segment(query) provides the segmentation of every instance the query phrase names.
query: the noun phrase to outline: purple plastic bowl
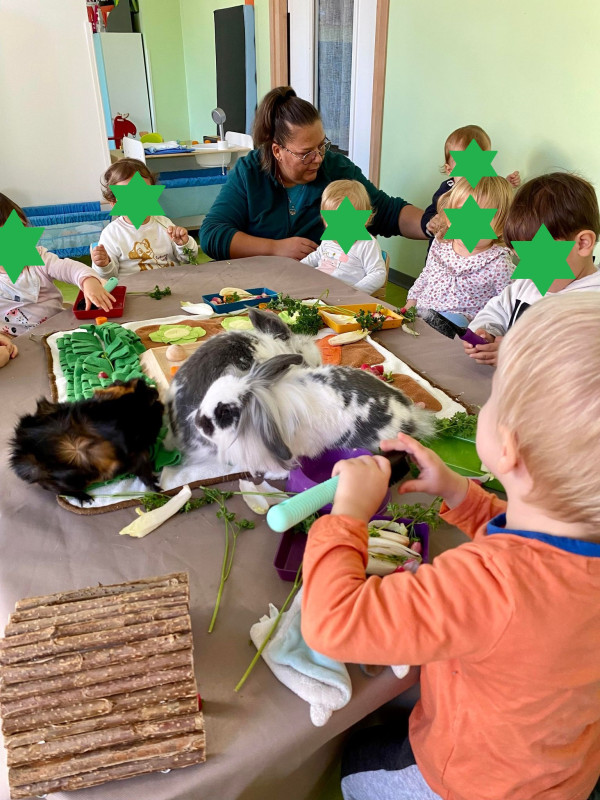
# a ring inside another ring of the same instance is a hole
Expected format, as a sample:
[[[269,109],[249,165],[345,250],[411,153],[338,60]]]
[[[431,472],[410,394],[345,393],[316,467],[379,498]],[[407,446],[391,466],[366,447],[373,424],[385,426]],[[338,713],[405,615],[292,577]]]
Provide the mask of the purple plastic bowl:
[[[334,466],[338,461],[357,457],[363,455],[373,455],[371,451],[364,449],[347,449],[341,448],[326,451],[316,458],[301,458],[299,467],[291,471],[287,480],[286,491],[296,493],[305,491],[331,478],[331,474]],[[377,513],[385,511],[392,495],[388,491]],[[327,513],[331,511],[332,505],[328,504],[320,509],[318,513]]]
[[[278,574],[281,579],[287,581],[294,581],[299,567],[302,562],[307,540],[307,534],[288,530],[282,534],[277,552],[273,563]]]
[[[424,564],[429,562],[429,525],[426,523],[416,523],[415,528],[415,532],[421,541],[422,547],[421,555]],[[377,520],[392,520],[389,515],[376,514],[372,519]],[[395,522],[407,525],[413,520],[404,518],[395,519]]]

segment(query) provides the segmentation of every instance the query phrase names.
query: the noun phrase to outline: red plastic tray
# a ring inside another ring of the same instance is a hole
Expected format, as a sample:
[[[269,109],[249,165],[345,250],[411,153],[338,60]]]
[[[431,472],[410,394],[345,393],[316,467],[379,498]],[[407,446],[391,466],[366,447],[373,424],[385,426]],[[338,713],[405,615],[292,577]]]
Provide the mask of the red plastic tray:
[[[84,300],[83,292],[80,290],[74,303],[73,308],[73,313],[77,319],[94,319],[98,317],[104,316],[108,318],[114,318],[123,316],[126,291],[126,286],[117,285],[110,293],[115,299],[115,303],[111,311],[106,312],[99,308],[93,306],[89,311],[81,310],[76,309],[81,300]]]

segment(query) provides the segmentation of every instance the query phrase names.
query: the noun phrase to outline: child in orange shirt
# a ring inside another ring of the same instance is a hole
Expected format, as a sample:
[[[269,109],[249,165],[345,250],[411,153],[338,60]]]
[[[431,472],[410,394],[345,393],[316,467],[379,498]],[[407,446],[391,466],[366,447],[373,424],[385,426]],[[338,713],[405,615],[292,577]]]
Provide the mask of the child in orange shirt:
[[[600,773],[600,612],[600,473],[597,468],[600,445],[600,307],[595,292],[542,299],[529,309],[504,338],[490,398],[479,414],[477,454],[504,485],[508,499],[506,503],[446,467],[434,453],[406,435],[382,443],[382,450],[406,450],[420,467],[419,477],[402,485],[400,492],[423,491],[443,497],[442,518],[464,530],[474,541],[445,552],[416,571],[366,578],[367,524],[386,492],[390,469],[387,460],[376,456],[338,462],[333,472],[341,477],[332,510],[312,526],[304,559],[302,631],[309,647],[341,661],[376,664],[421,664],[421,698],[410,715],[408,737],[373,728],[358,732],[363,744],[344,762],[342,787],[346,800],[587,800]]]

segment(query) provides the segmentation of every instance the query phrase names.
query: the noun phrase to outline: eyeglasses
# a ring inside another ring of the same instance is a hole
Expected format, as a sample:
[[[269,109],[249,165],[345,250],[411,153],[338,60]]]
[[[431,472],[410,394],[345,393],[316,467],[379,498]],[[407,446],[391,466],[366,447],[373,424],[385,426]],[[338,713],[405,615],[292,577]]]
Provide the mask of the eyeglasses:
[[[277,143],[282,148],[298,159],[304,164],[309,164],[314,162],[318,155],[323,158],[331,146],[331,141],[326,138],[322,145],[321,145],[315,150],[310,151],[303,155],[301,155],[290,150],[286,147]]]

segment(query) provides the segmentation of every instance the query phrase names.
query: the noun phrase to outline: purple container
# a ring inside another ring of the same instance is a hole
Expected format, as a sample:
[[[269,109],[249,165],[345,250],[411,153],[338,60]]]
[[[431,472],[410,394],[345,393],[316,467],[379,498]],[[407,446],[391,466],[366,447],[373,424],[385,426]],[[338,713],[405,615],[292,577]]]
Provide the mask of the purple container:
[[[338,461],[365,455],[373,455],[371,451],[363,449],[339,449],[326,451],[316,458],[301,458],[299,467],[291,471],[288,477],[286,487],[286,492],[297,493],[305,491],[331,478],[331,474],[334,466]],[[389,489],[378,511],[384,512],[390,500],[391,495]],[[328,504],[320,509],[318,513],[327,513],[331,511],[332,505]]]
[[[282,534],[279,546],[273,563],[280,578],[285,581],[294,581],[299,567],[302,562],[307,540],[307,534],[288,530]]]
[[[422,550],[421,554],[423,563],[429,563],[429,527],[427,523],[416,523],[415,528],[415,532],[422,544]],[[377,514],[371,519],[378,520],[391,520],[390,516]],[[395,522],[407,525],[412,521],[410,519],[400,518],[395,520]]]

